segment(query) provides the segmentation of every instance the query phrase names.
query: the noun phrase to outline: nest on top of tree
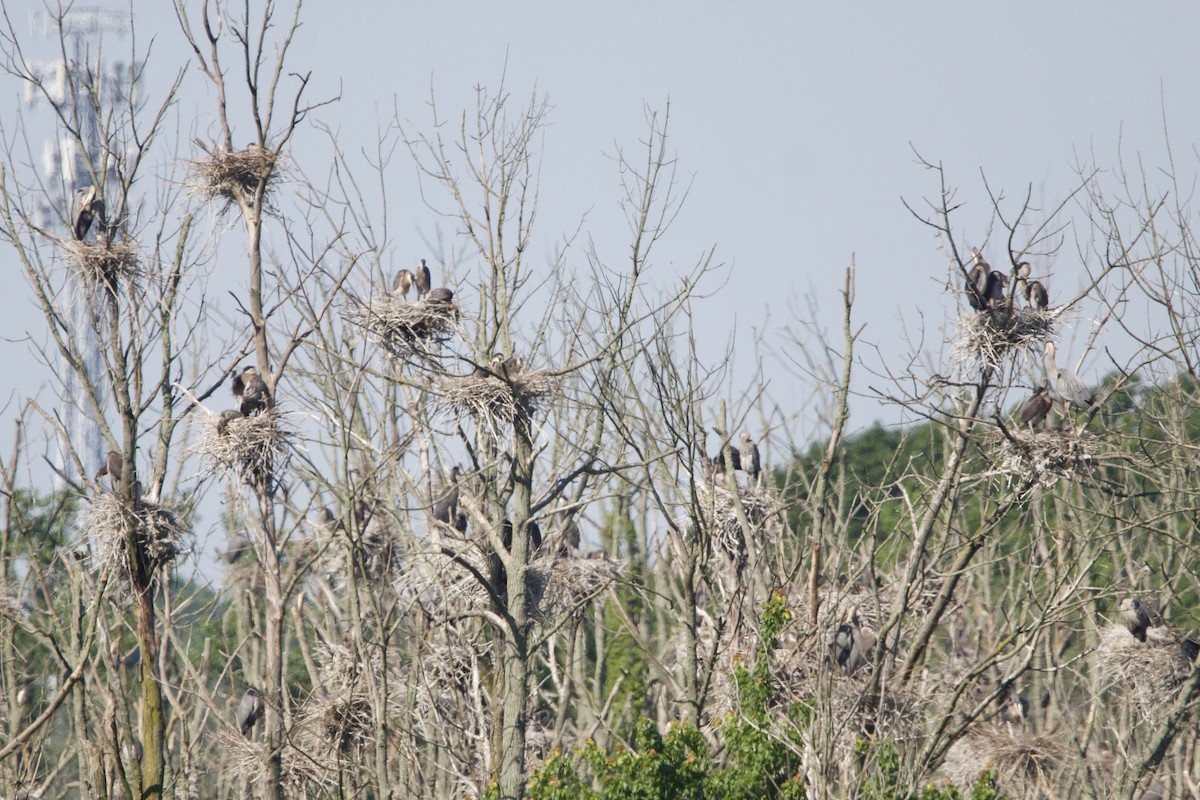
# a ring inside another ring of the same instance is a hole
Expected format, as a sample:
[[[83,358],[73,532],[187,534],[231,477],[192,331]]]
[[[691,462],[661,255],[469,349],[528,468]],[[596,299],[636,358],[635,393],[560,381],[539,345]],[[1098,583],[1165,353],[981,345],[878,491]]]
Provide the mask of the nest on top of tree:
[[[1065,306],[1041,310],[1026,307],[1017,309],[1007,304],[996,307],[960,315],[957,321],[958,332],[951,344],[951,351],[959,363],[980,367],[998,368],[1008,353],[1031,347],[1039,352],[1046,341],[1055,337],[1054,323],[1065,310]]]
[[[551,394],[556,384],[555,377],[545,370],[522,371],[511,372],[505,377],[485,372],[464,376],[443,376],[436,385],[441,404],[459,414],[465,414],[496,429],[513,422],[518,412],[528,415],[534,412],[542,400]]]
[[[251,481],[271,473],[284,450],[289,434],[282,424],[282,414],[274,407],[261,413],[243,417],[239,411],[231,409],[211,416],[211,421],[204,426],[195,449],[202,456],[211,460],[216,468],[228,470],[245,480]]]
[[[137,246],[132,242],[107,242],[103,241],[87,242],[74,239],[64,239],[62,244],[68,259],[73,265],[87,287],[103,287],[115,293],[122,281],[129,281],[138,275],[140,268],[140,261]]]
[[[425,300],[409,301],[389,295],[370,299],[366,302],[355,300],[345,311],[345,319],[363,332],[367,340],[379,345],[390,357],[402,359],[415,355],[425,355],[431,345],[436,346],[448,341],[454,333],[460,310],[455,304]]]
[[[1019,481],[1027,477],[1034,477],[1039,485],[1052,485],[1059,477],[1072,478],[1081,474],[1091,474],[1097,465],[1093,448],[1099,441],[1098,437],[1082,429],[1063,428],[1039,430],[1017,427],[1007,427],[1003,430],[996,429],[992,438],[995,466],[1001,473]]]
[[[1122,697],[1129,701],[1139,722],[1152,722],[1158,720],[1165,708],[1177,699],[1180,687],[1190,672],[1191,665],[1182,653],[1179,642],[1166,626],[1148,627],[1145,632],[1146,640],[1141,642],[1122,624],[1113,624],[1101,630],[1099,643],[1093,655],[1099,690],[1113,697]]]
[[[1053,797],[1061,786],[1061,772],[1071,759],[1071,752],[1060,739],[1052,735],[1041,735],[1017,725],[1007,725],[996,722],[976,724],[947,751],[941,772],[961,791],[969,793],[983,771],[990,766],[996,772],[998,785],[1020,797]]]
[[[261,180],[266,182],[264,197],[281,169],[279,155],[276,151],[252,144],[239,151],[226,151],[215,145],[210,147],[197,139],[196,144],[205,156],[192,162],[192,184],[194,192],[205,199],[222,199],[229,203],[237,203],[255,193]]]

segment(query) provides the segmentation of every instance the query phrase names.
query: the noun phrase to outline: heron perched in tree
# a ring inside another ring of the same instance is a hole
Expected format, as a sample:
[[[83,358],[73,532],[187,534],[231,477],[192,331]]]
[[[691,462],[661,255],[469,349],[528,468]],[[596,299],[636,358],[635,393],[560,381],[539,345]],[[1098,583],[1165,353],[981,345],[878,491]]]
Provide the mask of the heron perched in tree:
[[[97,187],[93,185],[85,189],[80,189],[76,196],[76,214],[73,223],[73,234],[76,240],[82,241],[90,229],[96,217],[104,218],[104,200],[99,195]]]
[[[245,366],[241,373],[234,376],[231,383],[232,394],[240,399],[240,411],[243,416],[248,416],[254,413],[265,411],[270,404],[271,396],[266,383],[253,366]]]
[[[871,661],[877,638],[873,632],[860,626],[856,608],[852,613],[850,619],[838,626],[830,643],[831,654],[834,660],[844,671],[849,676]]]
[[[990,265],[986,262],[977,250],[972,250],[972,257],[973,266],[968,272],[965,284],[965,292],[970,306],[976,311],[982,310],[986,307],[985,292],[989,275],[991,271]]]
[[[261,716],[264,710],[264,703],[257,690],[252,687],[246,690],[237,707],[236,718],[242,736],[246,737],[253,726]]]
[[[414,280],[418,299],[422,298],[430,292],[431,284],[431,273],[426,263],[425,259],[421,259],[420,264],[415,271]]]
[[[1006,289],[1009,280],[1008,276],[998,270],[993,270],[988,273],[983,292],[984,301],[988,309],[996,309],[1004,307],[1008,304]]]
[[[406,269],[402,269],[396,274],[393,285],[393,293],[402,297],[407,298],[410,291],[413,286],[415,279],[414,273],[410,270]]]
[[[1146,642],[1146,633],[1151,621],[1149,612],[1144,603],[1138,597],[1124,598],[1118,606],[1120,620],[1133,635],[1141,642]]]
[[[1051,393],[1064,403],[1064,419],[1068,407],[1072,404],[1081,408],[1086,408],[1092,405],[1095,399],[1094,394],[1075,373],[1057,366],[1055,359],[1056,348],[1053,342],[1046,342],[1044,349],[1046,367]]]
[[[740,466],[752,480],[757,480],[761,472],[761,462],[760,455],[757,445],[751,437],[749,431],[743,431],[739,441]]]
[[[1041,281],[1028,281],[1031,268],[1029,263],[1024,261],[1017,264],[1018,286],[1024,297],[1029,308],[1039,311],[1045,310],[1048,306],[1048,293]]]
[[[433,516],[435,520],[447,524],[451,524],[451,519],[457,515],[460,489],[459,488],[460,469],[456,464],[450,471],[448,484],[443,487],[441,495],[433,505]]]
[[[120,482],[122,474],[122,461],[121,454],[113,450],[107,451],[105,462],[99,469],[96,475],[96,480],[99,481],[105,476],[110,476],[114,487]]]
[[[451,289],[444,287],[439,287],[428,291],[425,299],[428,303],[435,304],[449,304],[453,302],[454,293]]]
[[[243,415],[241,411],[236,409],[228,409],[221,412],[217,419],[216,428],[218,435],[225,435],[228,431],[228,427],[231,421],[242,418]]]
[[[468,529],[468,517],[465,511],[460,509],[457,513],[454,520],[453,526],[456,531],[461,534],[466,534]]]
[[[717,475],[724,475],[726,472],[726,453],[729,457],[729,465],[734,471],[742,469],[742,461],[740,451],[731,447],[727,450],[722,446],[722,450],[712,457],[711,461],[713,473]]]
[[[228,539],[227,546],[224,552],[220,554],[220,558],[228,564],[233,564],[240,560],[251,544],[249,539],[242,531],[235,531]]]
[[[1048,382],[1044,381],[1035,389],[1034,393],[1023,405],[1020,412],[1019,419],[1022,425],[1026,426],[1031,430],[1036,430],[1044,421],[1053,407],[1053,402],[1049,394]]]

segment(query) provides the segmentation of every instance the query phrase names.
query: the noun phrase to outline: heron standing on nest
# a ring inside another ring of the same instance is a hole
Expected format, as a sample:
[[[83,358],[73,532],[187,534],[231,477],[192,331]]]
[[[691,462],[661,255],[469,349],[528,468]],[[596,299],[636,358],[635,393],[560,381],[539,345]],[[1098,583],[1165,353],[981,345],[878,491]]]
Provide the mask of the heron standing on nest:
[[[422,299],[429,293],[431,286],[431,274],[425,259],[421,259],[420,264],[415,271],[414,279],[418,299]]]
[[[253,366],[248,366],[232,379],[231,386],[232,393],[240,400],[240,411],[243,416],[249,416],[254,413],[265,411],[270,404],[271,396],[266,383]]]
[[[1055,359],[1056,349],[1053,342],[1045,342],[1044,353],[1049,385],[1053,395],[1063,402],[1063,415],[1066,420],[1068,408],[1072,405],[1082,408],[1090,407],[1095,402],[1095,395],[1074,372],[1057,366]]]

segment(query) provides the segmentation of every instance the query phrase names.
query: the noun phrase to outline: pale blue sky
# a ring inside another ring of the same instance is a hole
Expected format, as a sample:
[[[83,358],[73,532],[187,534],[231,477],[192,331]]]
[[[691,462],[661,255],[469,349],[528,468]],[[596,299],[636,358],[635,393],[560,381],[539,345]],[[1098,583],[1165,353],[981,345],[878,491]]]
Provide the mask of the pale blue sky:
[[[953,320],[957,299],[943,291],[946,264],[930,231],[913,219],[900,202],[935,195],[934,177],[914,164],[911,147],[944,165],[965,206],[957,220],[962,242],[980,245],[991,213],[980,175],[1015,199],[1032,183],[1035,205],[1053,207],[1075,186],[1074,163],[1094,159],[1102,169],[1116,165],[1119,145],[1130,167],[1140,158],[1152,170],[1164,163],[1164,119],[1186,185],[1196,176],[1195,131],[1200,130],[1199,7],[1191,3],[1128,4],[1111,2],[905,3],[470,3],[309,3],[289,68],[313,73],[310,99],[341,93],[341,101],[312,115],[337,131],[343,150],[372,146],[374,130],[395,105],[414,130],[428,128],[431,87],[444,114],[453,117],[473,103],[472,86],[496,87],[507,64],[507,87],[519,98],[538,88],[555,106],[542,144],[541,218],[535,266],[587,215],[584,228],[610,262],[619,262],[627,248],[613,142],[632,148],[645,131],[643,108],[671,106],[671,135],[684,177],[695,179],[687,204],[657,256],[665,274],[685,272],[714,243],[728,279],[703,310],[702,347],[715,360],[736,320],[739,375],[752,371],[751,331],[766,324],[766,342],[783,348],[779,332],[811,289],[826,327],[837,332],[840,274],[853,253],[858,265],[858,319],[865,324],[863,358],[897,360],[905,351],[900,315],[914,331],[922,310],[927,341]],[[413,171],[406,165],[391,177],[397,254],[423,255],[422,233],[432,238],[437,220],[421,203]],[[133,2],[142,41],[154,35],[153,65],[167,75],[188,56],[167,3]],[[208,87],[194,69],[184,79],[180,141],[207,134]],[[1083,276],[1074,248],[1068,245],[1054,264],[1034,267],[1048,278],[1052,302],[1074,293]],[[805,403],[810,387],[769,360],[764,366],[773,399],[788,413]],[[26,294],[13,292],[0,332],[7,341],[40,327]],[[3,344],[5,362],[23,366],[3,379],[2,397],[32,390],[23,344]],[[299,132],[292,155],[317,174],[324,168],[305,159],[320,150],[321,135],[307,127]],[[894,415],[870,400],[854,403],[854,428]],[[8,76],[0,80],[0,103],[12,114],[21,88]],[[18,22],[35,3],[17,2],[5,5]],[[998,241],[985,250],[995,264],[1003,259]],[[567,260],[583,264],[579,248]],[[859,388],[876,381],[863,373]]]

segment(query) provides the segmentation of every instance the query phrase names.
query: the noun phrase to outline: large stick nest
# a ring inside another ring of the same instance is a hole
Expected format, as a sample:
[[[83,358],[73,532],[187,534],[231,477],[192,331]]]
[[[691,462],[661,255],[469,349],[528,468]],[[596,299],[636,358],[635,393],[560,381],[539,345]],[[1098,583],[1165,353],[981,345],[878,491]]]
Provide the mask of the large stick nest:
[[[452,303],[431,302],[424,300],[409,302],[398,297],[386,296],[365,302],[356,301],[344,311],[347,321],[362,330],[369,341],[375,342],[394,358],[404,358],[411,355],[425,355],[430,345],[441,345],[452,336],[459,314],[458,307]]]
[[[67,256],[88,287],[102,287],[115,293],[122,281],[129,282],[139,274],[140,259],[136,245],[131,242],[117,242],[107,243],[99,241],[92,243],[67,238],[62,244]]]
[[[260,181],[267,181],[264,194],[269,190],[280,168],[279,155],[276,151],[252,145],[243,150],[230,152],[214,146],[210,148],[201,143],[197,143],[207,156],[192,162],[192,180],[194,192],[205,199],[222,199],[230,203],[240,203],[243,198],[254,195]]]
[[[1156,720],[1160,711],[1177,698],[1179,689],[1189,672],[1189,665],[1183,656],[1177,641],[1167,628],[1162,626],[1147,629],[1145,642],[1138,641],[1123,625],[1115,624],[1102,630],[1099,644],[1093,656],[1100,691],[1128,699],[1141,722]]]
[[[1044,344],[1055,336],[1054,323],[1064,310],[1066,306],[1038,311],[1028,307],[1017,310],[1007,305],[960,315],[957,322],[958,333],[951,345],[952,352],[960,363],[997,368],[1011,351],[1026,348],[1036,348],[1039,352]]]
[[[199,454],[213,462],[217,468],[229,470],[245,480],[252,482],[259,477],[271,474],[279,456],[283,453],[289,434],[282,422],[282,415],[275,407],[260,414],[252,416],[227,418],[212,414],[212,421],[204,427],[195,449]]]
[[[1026,797],[1035,798],[1055,796],[1063,766],[1070,752],[1059,740],[1047,735],[1036,735],[1031,732],[997,723],[985,723],[973,727],[968,734],[954,743],[947,752],[942,769],[947,778],[964,792],[969,792],[983,770],[991,766],[996,772],[999,786],[1012,793],[1012,797]]]
[[[460,414],[466,414],[496,429],[502,424],[511,424],[518,411],[527,415],[532,414],[542,400],[554,390],[556,383],[554,376],[543,370],[521,371],[509,376],[507,380],[491,375],[445,376],[438,381],[437,391],[441,403]]]
[[[401,568],[403,552],[400,530],[386,514],[377,511],[362,525],[357,535],[348,533],[340,523],[335,527],[318,525],[315,541],[316,551],[321,552],[320,569],[336,589],[351,584],[351,576],[375,583],[391,579]]]
[[[131,536],[147,565],[154,571],[169,564],[186,551],[184,541],[189,532],[179,513],[170,507],[144,500],[139,501],[136,509],[130,510],[118,496],[112,493],[103,492],[92,498],[88,526],[93,538],[96,560],[101,569],[115,568],[126,574],[130,565],[128,546]]]
[[[997,430],[994,436],[995,460],[1001,473],[1020,479],[1033,475],[1037,477],[1040,485],[1051,485],[1060,477],[1072,478],[1080,474],[1090,474],[1096,465],[1092,449],[1098,438],[1083,430],[1070,429],[1035,431],[1019,428],[1009,428],[1006,434]]]
[[[774,502],[768,492],[748,487],[743,490],[735,485],[733,489],[722,487],[711,481],[706,480],[696,483],[698,505],[714,549],[720,549],[735,558],[743,557],[746,549],[757,544],[762,527],[772,510]],[[750,529],[748,542],[739,517],[733,492],[737,492],[737,497]]]

